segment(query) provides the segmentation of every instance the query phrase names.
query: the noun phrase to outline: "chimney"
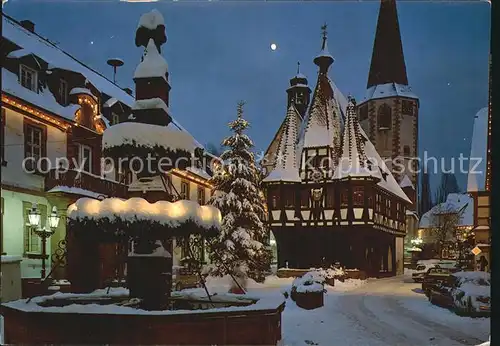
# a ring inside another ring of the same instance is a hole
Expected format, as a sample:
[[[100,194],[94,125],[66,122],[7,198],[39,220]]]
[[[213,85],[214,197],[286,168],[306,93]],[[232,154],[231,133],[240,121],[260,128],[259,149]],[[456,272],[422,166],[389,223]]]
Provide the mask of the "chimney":
[[[123,88],[123,89],[127,94],[132,95],[133,95],[133,92],[131,88]]]
[[[27,30],[33,33],[35,32],[35,23],[29,20],[24,20],[20,21],[21,26]]]

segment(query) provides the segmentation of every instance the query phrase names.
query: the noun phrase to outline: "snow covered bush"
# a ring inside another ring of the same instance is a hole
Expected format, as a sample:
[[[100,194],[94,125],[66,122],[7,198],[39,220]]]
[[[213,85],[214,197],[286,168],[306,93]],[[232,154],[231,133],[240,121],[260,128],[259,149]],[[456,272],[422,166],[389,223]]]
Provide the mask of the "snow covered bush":
[[[222,214],[222,228],[218,237],[209,243],[211,260],[215,265],[214,275],[235,274],[242,269],[248,277],[260,282],[265,279],[265,272],[269,269],[271,260],[271,250],[264,244],[270,232],[262,220],[265,215],[264,201],[260,186],[260,175],[255,163],[254,155],[250,150],[253,146],[253,142],[244,132],[249,126],[248,120],[243,119],[243,103],[239,103],[238,108],[238,117],[228,125],[233,133],[223,141],[222,145],[228,149],[223,152],[221,156],[223,163],[214,169],[214,175],[209,181],[214,187],[214,191],[209,203],[219,209]]]
[[[326,292],[324,285],[326,281],[324,274],[320,272],[315,270],[315,271],[308,272],[301,277],[295,279],[292,284],[291,295],[293,300],[297,293],[316,292]]]

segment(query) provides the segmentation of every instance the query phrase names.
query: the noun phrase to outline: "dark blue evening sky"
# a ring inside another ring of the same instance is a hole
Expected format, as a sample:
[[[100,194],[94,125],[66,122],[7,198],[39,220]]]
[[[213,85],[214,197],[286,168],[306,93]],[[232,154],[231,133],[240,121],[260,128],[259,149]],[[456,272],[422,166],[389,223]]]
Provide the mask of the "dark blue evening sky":
[[[112,70],[106,63],[107,58],[120,57],[126,62],[119,70],[117,81],[121,87],[133,87],[132,75],[143,51],[134,44],[135,29],[141,14],[155,8],[164,15],[168,40],[163,50],[171,76],[171,109],[175,118],[202,143],[219,143],[229,132],[226,124],[235,117],[237,100],[246,100],[245,114],[252,125],[249,133],[259,151],[267,148],[286,112],[286,90],[290,77],[296,72],[296,62],[300,60],[302,72],[307,75],[312,89],[316,81],[317,70],[312,60],[319,50],[321,42],[320,26],[326,21],[328,25],[330,53],[336,58],[329,75],[345,95],[350,93],[359,100],[364,97],[379,6],[379,2],[242,2],[182,2],[129,3],[114,1],[62,1],[8,0],[3,11],[19,20],[29,19],[36,23],[36,32],[51,40],[93,68],[112,78]],[[435,156],[448,158],[461,154],[468,155],[474,114],[487,104],[488,78],[488,59],[490,36],[490,5],[484,2],[401,2],[397,5],[410,87],[420,98],[419,149]],[[457,174],[460,186],[465,189],[466,176]],[[274,41],[279,48],[273,52],[269,47]],[[432,177],[430,182],[436,187],[438,178]]]

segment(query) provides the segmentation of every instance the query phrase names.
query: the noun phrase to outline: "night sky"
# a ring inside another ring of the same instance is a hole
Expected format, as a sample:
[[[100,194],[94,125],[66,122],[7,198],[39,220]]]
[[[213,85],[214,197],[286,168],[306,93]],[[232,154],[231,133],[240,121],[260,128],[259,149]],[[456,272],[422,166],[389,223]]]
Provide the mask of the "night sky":
[[[117,83],[123,87],[133,87],[132,75],[143,51],[134,45],[134,35],[140,15],[154,8],[158,9],[165,18],[168,41],[161,50],[168,63],[171,80],[171,109],[174,117],[202,143],[219,143],[229,132],[226,124],[235,117],[237,101],[246,100],[245,115],[252,124],[249,134],[255,142],[256,150],[265,150],[273,137],[286,113],[286,89],[299,60],[313,90],[316,80],[317,70],[312,61],[321,46],[321,24],[328,22],[329,48],[335,59],[329,75],[345,95],[351,94],[361,101],[365,93],[379,6],[379,1],[355,2],[263,2],[225,1],[209,2],[161,1],[150,3],[130,3],[115,1],[61,1],[9,0],[2,10],[17,20],[29,19],[36,23],[36,32],[49,39],[91,67],[112,78],[112,68],[105,64],[108,58],[119,57],[126,62],[118,71]],[[490,5],[484,2],[412,2],[398,1],[398,11],[409,84],[420,99],[419,151],[427,150],[430,155],[448,158],[469,153],[473,119],[476,112],[487,105],[488,77],[488,58],[490,38]],[[461,187],[465,189],[466,176],[457,175]],[[435,188],[438,177],[432,176],[431,183]],[[276,52],[270,49],[271,42],[278,45]]]

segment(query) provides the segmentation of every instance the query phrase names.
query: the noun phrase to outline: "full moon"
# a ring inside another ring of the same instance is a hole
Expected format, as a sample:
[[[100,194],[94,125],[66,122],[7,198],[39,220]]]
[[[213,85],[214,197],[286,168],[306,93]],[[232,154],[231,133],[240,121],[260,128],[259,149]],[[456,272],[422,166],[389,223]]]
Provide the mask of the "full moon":
[[[275,51],[277,49],[277,45],[274,43],[273,42],[270,46],[271,50]]]

